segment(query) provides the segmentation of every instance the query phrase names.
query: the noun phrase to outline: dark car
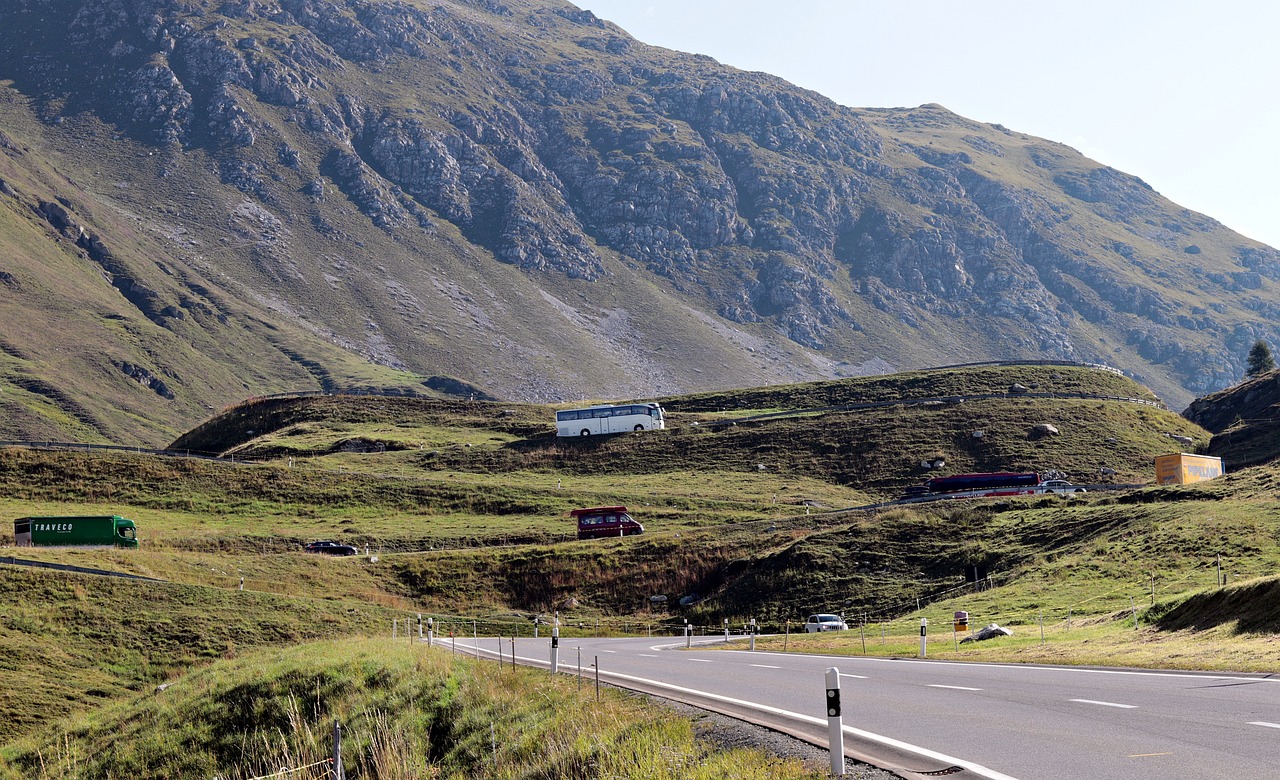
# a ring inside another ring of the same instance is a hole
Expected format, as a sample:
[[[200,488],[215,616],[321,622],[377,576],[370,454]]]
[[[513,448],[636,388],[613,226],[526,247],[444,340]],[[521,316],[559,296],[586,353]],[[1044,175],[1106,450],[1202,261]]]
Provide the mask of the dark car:
[[[358,551],[356,547],[350,545],[340,544],[336,542],[328,540],[322,540],[309,543],[305,545],[304,550],[309,553],[316,553],[332,555],[345,556],[357,555]]]

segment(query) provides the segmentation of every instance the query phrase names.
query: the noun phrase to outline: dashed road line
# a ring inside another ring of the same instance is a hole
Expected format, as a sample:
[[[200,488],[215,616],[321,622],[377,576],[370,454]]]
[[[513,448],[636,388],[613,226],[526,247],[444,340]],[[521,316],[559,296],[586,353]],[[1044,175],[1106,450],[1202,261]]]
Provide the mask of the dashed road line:
[[[758,664],[749,664],[750,666],[759,668],[774,669],[781,669],[781,667],[772,665]]]
[[[1081,703],[1091,704],[1116,708],[1131,709],[1137,708],[1137,705],[1132,705],[1117,703],[1083,699],[1070,699],[1069,701]]]
[[[688,660],[697,662],[710,663],[714,663],[713,659],[690,658]]]
[[[935,684],[930,684],[925,687],[970,691],[980,691],[984,689],[971,687]]]
[[[1270,728],[1280,729],[1280,724],[1268,722],[1256,721],[1258,722],[1249,722],[1248,725],[1252,725]]]

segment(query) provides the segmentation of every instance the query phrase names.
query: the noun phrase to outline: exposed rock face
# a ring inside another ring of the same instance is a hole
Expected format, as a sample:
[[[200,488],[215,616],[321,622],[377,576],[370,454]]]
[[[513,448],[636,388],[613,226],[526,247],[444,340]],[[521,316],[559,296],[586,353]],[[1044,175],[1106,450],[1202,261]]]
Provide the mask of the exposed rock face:
[[[765,75],[737,71],[705,58],[651,49],[591,14],[555,0],[441,3],[291,0],[11,0],[0,13],[0,58],[19,89],[37,97],[47,118],[88,110],[167,155],[208,155],[223,181],[274,213],[293,191],[308,195],[313,212],[277,232],[311,230],[358,253],[332,210],[344,199],[388,235],[445,237],[445,224],[489,256],[529,274],[605,283],[613,257],[698,309],[740,326],[770,331],[836,361],[921,365],[987,357],[1067,358],[1121,364],[1176,402],[1240,377],[1246,347],[1259,337],[1280,340],[1280,254],[1171,204],[1133,176],[1092,163],[1064,147],[962,119],[940,107],[852,110]],[[279,280],[303,281],[292,243],[254,240],[248,264]],[[125,267],[113,267],[104,240],[74,235],[157,324],[168,317]],[[45,218],[64,234],[70,226],[51,208]]]

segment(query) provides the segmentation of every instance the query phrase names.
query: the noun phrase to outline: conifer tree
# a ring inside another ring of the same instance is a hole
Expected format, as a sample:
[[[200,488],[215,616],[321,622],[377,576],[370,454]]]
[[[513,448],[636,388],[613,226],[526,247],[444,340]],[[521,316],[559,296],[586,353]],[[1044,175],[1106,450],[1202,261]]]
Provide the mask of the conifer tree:
[[[1269,347],[1263,340],[1259,339],[1255,342],[1248,355],[1248,376],[1253,377],[1266,373],[1275,369],[1276,365]]]

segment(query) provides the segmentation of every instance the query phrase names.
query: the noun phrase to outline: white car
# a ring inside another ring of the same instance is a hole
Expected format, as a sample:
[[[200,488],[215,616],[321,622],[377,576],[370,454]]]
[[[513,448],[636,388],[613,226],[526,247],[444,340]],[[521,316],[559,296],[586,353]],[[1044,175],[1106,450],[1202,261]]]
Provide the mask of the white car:
[[[1067,480],[1057,479],[1043,480],[1037,485],[1036,492],[1041,493],[1069,494],[1076,493],[1083,493],[1087,492],[1085,488],[1076,486]]]
[[[833,614],[815,614],[809,616],[805,625],[805,629],[807,633],[814,633],[838,630],[846,630],[848,627],[844,621],[840,616]]]

